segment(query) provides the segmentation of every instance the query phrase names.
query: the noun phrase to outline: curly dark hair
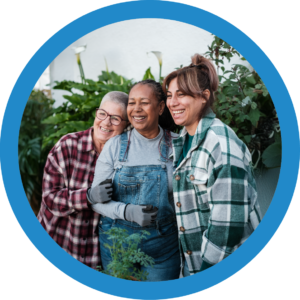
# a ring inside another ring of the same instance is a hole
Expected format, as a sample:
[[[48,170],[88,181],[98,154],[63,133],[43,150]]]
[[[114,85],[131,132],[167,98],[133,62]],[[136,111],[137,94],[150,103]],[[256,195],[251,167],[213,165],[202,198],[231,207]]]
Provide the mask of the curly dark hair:
[[[162,114],[162,115],[159,116],[159,124],[164,130],[171,131],[175,131],[179,129],[179,126],[175,124],[175,123],[171,115],[169,110],[166,105],[166,96],[160,83],[155,81],[151,79],[148,79],[137,82],[130,88],[129,94],[133,87],[134,87],[138,85],[146,85],[150,87],[159,103],[164,100],[165,106],[164,110]]]

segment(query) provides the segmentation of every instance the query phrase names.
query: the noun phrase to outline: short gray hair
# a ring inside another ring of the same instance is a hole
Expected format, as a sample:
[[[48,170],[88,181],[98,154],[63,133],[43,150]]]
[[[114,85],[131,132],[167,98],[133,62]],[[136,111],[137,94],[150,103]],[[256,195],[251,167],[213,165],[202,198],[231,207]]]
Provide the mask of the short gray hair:
[[[100,107],[106,102],[108,102],[110,101],[120,105],[124,108],[125,115],[127,115],[128,98],[128,94],[127,94],[123,92],[116,91],[112,91],[112,92],[107,93],[103,98],[101,102]]]

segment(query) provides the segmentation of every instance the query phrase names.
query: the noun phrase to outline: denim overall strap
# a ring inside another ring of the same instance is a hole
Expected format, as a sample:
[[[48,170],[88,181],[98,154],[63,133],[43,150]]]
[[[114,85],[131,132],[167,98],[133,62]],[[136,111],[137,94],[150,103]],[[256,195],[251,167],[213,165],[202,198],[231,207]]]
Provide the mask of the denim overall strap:
[[[126,152],[128,145],[129,147],[128,142],[128,137],[127,132],[125,132],[121,134],[120,153],[119,151],[119,162],[126,162],[126,159],[128,155],[128,151]],[[131,135],[131,132],[130,133]]]
[[[169,138],[166,131],[164,129],[163,136],[160,145],[160,161],[164,162],[168,162],[168,155],[169,151],[168,150]]]

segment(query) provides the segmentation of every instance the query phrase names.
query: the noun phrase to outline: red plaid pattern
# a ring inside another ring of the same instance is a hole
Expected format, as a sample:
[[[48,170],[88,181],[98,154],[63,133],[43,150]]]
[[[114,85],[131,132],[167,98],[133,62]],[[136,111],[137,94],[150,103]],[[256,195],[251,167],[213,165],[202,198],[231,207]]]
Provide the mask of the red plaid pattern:
[[[61,138],[49,153],[44,170],[43,183],[43,190],[41,207],[37,217],[40,223],[54,240],[66,251],[76,259],[90,267],[95,268],[100,265],[100,256],[97,226],[99,221],[99,214],[90,209],[86,195],[87,189],[92,185],[94,174],[95,166],[98,156],[93,144],[92,137],[92,127],[85,131],[68,134]]]

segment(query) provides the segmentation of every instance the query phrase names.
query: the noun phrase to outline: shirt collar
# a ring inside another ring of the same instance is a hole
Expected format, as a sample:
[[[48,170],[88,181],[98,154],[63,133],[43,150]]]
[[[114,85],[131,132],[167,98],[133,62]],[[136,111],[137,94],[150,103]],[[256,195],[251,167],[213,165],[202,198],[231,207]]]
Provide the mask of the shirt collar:
[[[202,117],[197,127],[193,140],[191,148],[192,148],[195,146],[199,146],[205,137],[207,132],[214,120],[216,116],[213,111],[209,107],[208,111],[204,117]],[[187,131],[185,127],[184,127],[182,131],[180,136],[182,137],[186,135],[187,133]]]
[[[206,114],[200,121],[198,125],[194,136],[193,137],[191,148],[189,152],[194,148],[199,146],[204,139],[208,130],[213,122],[216,116],[211,109],[212,108],[209,108],[207,113]],[[182,151],[183,146],[186,138],[187,131],[185,127],[184,127],[181,132],[179,137],[178,138],[173,140],[173,152],[170,156],[170,158],[174,156],[174,164],[177,165],[177,162]],[[188,155],[187,159],[190,156]]]
[[[82,136],[80,140],[81,146],[83,148],[81,148],[83,152],[88,152],[96,149],[95,148],[93,141],[92,135],[93,131],[93,127],[90,127],[90,128],[84,131]]]

